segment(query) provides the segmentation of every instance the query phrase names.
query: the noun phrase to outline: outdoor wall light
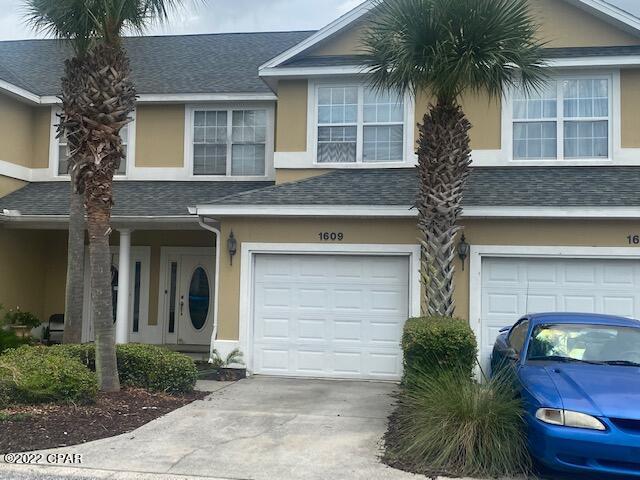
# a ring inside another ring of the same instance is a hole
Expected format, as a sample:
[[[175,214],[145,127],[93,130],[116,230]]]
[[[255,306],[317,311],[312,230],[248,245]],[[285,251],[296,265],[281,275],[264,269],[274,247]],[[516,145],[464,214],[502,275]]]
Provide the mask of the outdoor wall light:
[[[228,239],[227,240],[227,247],[230,258],[230,265],[233,265],[233,257],[236,255],[237,251],[237,241],[234,235],[233,231],[231,231]]]
[[[466,238],[464,234],[463,234],[457,248],[459,257],[462,262],[462,270],[464,271],[465,267],[465,263],[470,251],[470,245],[466,242]]]

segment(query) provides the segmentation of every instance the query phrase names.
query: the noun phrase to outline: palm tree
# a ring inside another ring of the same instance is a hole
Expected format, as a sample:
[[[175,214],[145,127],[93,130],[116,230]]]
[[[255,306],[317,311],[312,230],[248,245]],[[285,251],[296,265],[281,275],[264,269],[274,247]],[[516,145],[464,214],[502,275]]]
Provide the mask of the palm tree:
[[[528,0],[375,0],[373,18],[362,41],[373,87],[405,93],[428,92],[433,100],[419,127],[419,139],[417,143],[419,188],[416,204],[421,245],[424,290],[423,309],[424,314],[450,316],[454,315],[454,262],[456,254],[455,239],[461,228],[458,222],[462,209],[463,192],[470,172],[471,154],[469,132],[471,126],[459,102],[465,93],[483,94],[499,99],[507,88],[518,86],[526,90],[537,89],[544,81],[544,44],[537,39],[537,27],[528,9]]]
[[[63,96],[67,101],[61,123],[67,138],[73,137],[72,151],[73,163],[71,167],[75,190],[84,196],[89,236],[91,277],[91,291],[96,347],[96,370],[100,387],[104,391],[117,391],[120,387],[117,369],[111,293],[111,259],[109,247],[111,209],[113,204],[113,176],[125,154],[119,131],[131,121],[131,113],[135,110],[136,96],[127,53],[122,44],[123,31],[141,32],[154,20],[167,20],[169,8],[182,4],[182,0],[25,0],[28,10],[28,17],[35,28],[71,42],[75,57],[66,63]]]

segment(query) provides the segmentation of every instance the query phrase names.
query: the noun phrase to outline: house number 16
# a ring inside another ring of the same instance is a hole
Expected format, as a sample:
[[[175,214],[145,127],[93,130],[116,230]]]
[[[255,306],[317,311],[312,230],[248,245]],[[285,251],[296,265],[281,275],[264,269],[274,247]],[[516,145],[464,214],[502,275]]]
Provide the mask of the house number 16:
[[[640,245],[640,235],[630,235],[627,237],[629,245]]]

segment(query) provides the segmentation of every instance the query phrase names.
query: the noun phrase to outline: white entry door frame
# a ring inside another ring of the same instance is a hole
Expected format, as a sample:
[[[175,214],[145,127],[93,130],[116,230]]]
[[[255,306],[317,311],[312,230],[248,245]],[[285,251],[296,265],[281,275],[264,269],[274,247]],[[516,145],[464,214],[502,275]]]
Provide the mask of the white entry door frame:
[[[640,249],[636,247],[586,247],[564,246],[528,246],[484,245],[472,245],[470,249],[469,286],[470,295],[469,302],[469,321],[480,346],[482,342],[482,270],[483,260],[489,258],[558,259],[630,260],[640,260]],[[513,319],[514,323],[518,319]]]
[[[162,340],[164,344],[206,345],[210,344],[215,312],[218,307],[215,301],[215,295],[217,280],[215,276],[215,259],[216,253],[214,247],[162,247],[160,258],[159,291],[158,305],[159,323],[162,329]],[[197,269],[201,269],[206,273],[200,276],[208,282],[208,309],[202,319],[192,319],[192,310],[189,303],[189,287]],[[195,328],[201,324],[201,328]]]
[[[241,250],[241,266],[239,308],[239,338],[240,348],[244,355],[248,372],[252,373],[254,369],[253,347],[254,325],[255,321],[254,316],[255,305],[254,298],[255,264],[255,257],[260,254],[337,255],[362,256],[403,256],[409,259],[409,316],[420,316],[420,292],[421,288],[420,267],[420,245],[403,244],[397,245],[369,244],[310,244],[242,243]]]
[[[150,276],[150,266],[151,248],[147,246],[136,246],[131,248],[131,256],[129,268],[130,282],[129,302],[128,341],[135,343],[149,343],[149,337],[147,333],[148,323]],[[84,268],[84,276],[83,321],[82,342],[92,342],[94,338],[91,303],[91,292],[89,250],[87,246],[85,253]],[[119,268],[118,255],[119,247],[113,245],[110,249],[112,256],[112,265]],[[138,319],[134,323],[134,317]]]

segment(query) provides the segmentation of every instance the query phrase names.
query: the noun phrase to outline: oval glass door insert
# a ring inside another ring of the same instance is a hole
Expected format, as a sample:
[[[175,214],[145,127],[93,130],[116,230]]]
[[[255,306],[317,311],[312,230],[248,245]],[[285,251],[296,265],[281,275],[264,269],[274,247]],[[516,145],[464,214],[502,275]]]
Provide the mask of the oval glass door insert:
[[[191,322],[193,326],[196,330],[201,330],[204,326],[206,322],[208,314],[210,302],[210,291],[209,280],[206,271],[201,267],[197,267],[194,272],[191,279],[189,291],[189,310]]]

